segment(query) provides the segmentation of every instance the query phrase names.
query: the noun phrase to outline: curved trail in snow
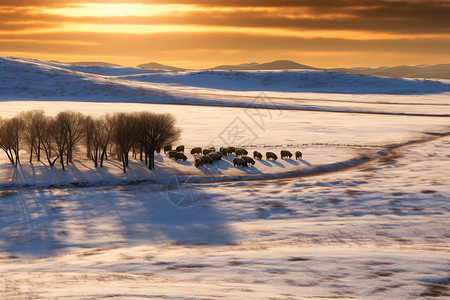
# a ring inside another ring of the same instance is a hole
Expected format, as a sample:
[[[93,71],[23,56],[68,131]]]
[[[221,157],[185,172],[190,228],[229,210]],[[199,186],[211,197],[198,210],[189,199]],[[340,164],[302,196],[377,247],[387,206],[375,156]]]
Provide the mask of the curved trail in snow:
[[[309,168],[289,171],[281,173],[275,173],[256,175],[232,175],[216,176],[212,174],[208,176],[179,175],[175,175],[157,179],[128,180],[85,182],[87,181],[55,184],[24,184],[12,183],[0,184],[0,197],[3,194],[14,193],[23,190],[37,190],[56,189],[79,188],[96,188],[134,186],[142,186],[151,185],[159,188],[163,190],[168,189],[172,186],[185,185],[214,184],[229,182],[267,181],[300,177],[323,175],[329,173],[334,173],[359,167],[370,162],[375,162],[380,159],[391,160],[397,155],[396,150],[409,146],[426,143],[445,137],[450,136],[450,131],[445,132],[424,132],[425,135],[420,138],[386,146],[385,148],[368,155],[362,155],[343,161],[321,165]],[[170,184],[173,180],[174,177],[176,184]]]

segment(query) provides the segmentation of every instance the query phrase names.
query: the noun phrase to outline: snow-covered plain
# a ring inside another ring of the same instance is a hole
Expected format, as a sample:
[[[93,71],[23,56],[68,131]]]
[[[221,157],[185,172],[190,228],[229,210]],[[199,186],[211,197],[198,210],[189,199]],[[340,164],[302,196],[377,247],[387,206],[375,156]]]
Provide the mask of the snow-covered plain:
[[[316,71],[253,73],[153,73],[140,69],[82,67],[76,69],[66,65],[0,56],[0,115],[7,118],[27,109],[43,109],[50,115],[69,109],[96,116],[107,112],[144,110],[174,113],[183,132],[180,142],[188,147],[231,144],[248,146],[249,150],[303,150],[303,160],[258,161],[252,168],[234,168],[229,162],[232,157],[208,167],[194,168],[191,155],[187,162],[175,162],[162,155],[157,156],[156,171],[148,171],[140,161],[132,160],[128,173],[123,173],[118,162],[109,161],[102,170],[80,156],[65,172],[42,163],[22,163],[17,169],[8,164],[3,152],[0,156],[0,299],[219,299],[302,299],[315,298],[398,299],[450,297],[450,174],[448,170],[450,159],[449,84],[425,81],[389,81],[393,79],[321,73]],[[292,90],[290,86],[297,81],[314,88],[309,90]],[[315,84],[304,77],[325,79],[325,84]],[[230,77],[245,88],[230,88]],[[386,86],[385,92],[375,84],[378,80]],[[270,78],[277,83],[264,82],[261,77]]]

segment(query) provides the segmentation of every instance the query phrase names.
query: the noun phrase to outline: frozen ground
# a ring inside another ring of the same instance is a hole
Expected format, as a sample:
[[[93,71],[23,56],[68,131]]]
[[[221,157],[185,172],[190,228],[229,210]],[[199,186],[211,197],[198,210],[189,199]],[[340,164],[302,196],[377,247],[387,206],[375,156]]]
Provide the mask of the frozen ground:
[[[255,98],[258,92],[206,90],[193,86],[173,86],[170,94],[185,95],[192,88],[203,102],[205,92],[228,97],[243,107],[217,107],[221,102],[213,102],[215,106],[169,105],[162,98],[152,99],[162,104],[121,103],[120,97],[109,103],[98,103],[93,94],[72,102],[41,97],[37,88],[15,98],[3,93],[0,109],[1,117],[9,117],[25,109],[44,108],[49,115],[68,108],[96,116],[105,112],[149,110],[156,112],[173,112],[183,130],[181,143],[189,147],[228,144],[251,145],[260,150],[301,149],[304,154],[303,161],[258,162],[252,169],[233,168],[225,161],[207,168],[195,169],[190,156],[186,163],[171,161],[162,155],[157,157],[157,170],[149,171],[138,161],[133,160],[128,173],[123,174],[118,163],[110,161],[104,169],[95,169],[89,161],[80,158],[64,172],[57,166],[53,169],[43,164],[25,162],[15,170],[0,154],[0,299],[329,299],[433,299],[450,297],[450,172],[449,100],[447,92],[394,95],[267,92],[265,98]],[[253,101],[264,102],[275,108],[284,101],[303,103],[296,110],[252,108]],[[318,111],[305,111],[306,101]],[[59,95],[60,100],[77,100]],[[102,69],[100,74],[111,74]],[[120,76],[128,75],[115,70]]]

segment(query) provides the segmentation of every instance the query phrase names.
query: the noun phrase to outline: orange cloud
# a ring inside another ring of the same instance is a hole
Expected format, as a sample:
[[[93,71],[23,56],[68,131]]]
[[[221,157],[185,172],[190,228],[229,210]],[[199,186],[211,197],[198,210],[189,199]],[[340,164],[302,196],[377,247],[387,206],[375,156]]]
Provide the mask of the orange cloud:
[[[90,1],[74,0],[70,1],[50,0],[3,0],[0,5],[0,38],[2,53],[26,53],[37,58],[72,56],[71,61],[86,57],[112,57],[117,62],[135,65],[150,60],[163,59],[165,63],[178,62],[192,66],[206,66],[220,59],[230,59],[219,63],[237,63],[256,56],[264,60],[285,58],[308,64],[307,58],[317,65],[318,57],[322,57],[321,66],[336,66],[337,61],[334,56],[342,57],[339,62],[352,62],[351,57],[365,57],[368,65],[384,64],[404,55],[412,64],[448,62],[450,34],[450,1],[386,0],[375,1],[337,0],[306,0],[302,1],[286,0],[273,1],[263,0],[168,0],[136,0]]]

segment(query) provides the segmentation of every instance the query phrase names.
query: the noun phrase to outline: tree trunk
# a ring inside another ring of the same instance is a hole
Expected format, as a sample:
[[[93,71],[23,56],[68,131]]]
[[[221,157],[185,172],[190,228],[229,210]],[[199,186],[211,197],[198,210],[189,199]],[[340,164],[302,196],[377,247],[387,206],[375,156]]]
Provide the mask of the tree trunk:
[[[126,164],[125,157],[125,153],[122,153],[121,157],[122,156],[123,171],[124,172],[126,172]]]
[[[150,170],[154,169],[154,164],[155,154],[155,150],[153,147],[149,149],[148,153],[149,157],[149,165],[148,165]]]
[[[30,147],[30,158],[29,163],[31,164],[32,163],[33,153],[34,147],[32,144]]]
[[[62,170],[65,170],[64,159],[62,154],[60,154],[59,157],[60,157],[60,161],[62,168]]]
[[[37,156],[37,161],[40,162],[41,150],[41,144],[40,139],[38,143],[38,147],[37,151],[38,149]]]

